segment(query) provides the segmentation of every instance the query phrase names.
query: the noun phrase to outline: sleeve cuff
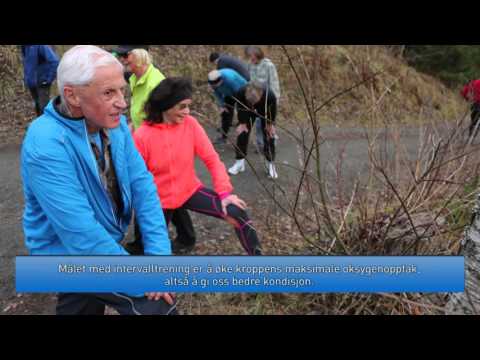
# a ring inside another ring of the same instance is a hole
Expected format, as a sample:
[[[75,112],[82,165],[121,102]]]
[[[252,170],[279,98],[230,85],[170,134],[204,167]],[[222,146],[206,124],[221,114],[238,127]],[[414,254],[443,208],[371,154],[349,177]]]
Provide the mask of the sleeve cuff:
[[[231,195],[231,192],[223,192],[219,194],[220,201],[221,200],[223,200]]]

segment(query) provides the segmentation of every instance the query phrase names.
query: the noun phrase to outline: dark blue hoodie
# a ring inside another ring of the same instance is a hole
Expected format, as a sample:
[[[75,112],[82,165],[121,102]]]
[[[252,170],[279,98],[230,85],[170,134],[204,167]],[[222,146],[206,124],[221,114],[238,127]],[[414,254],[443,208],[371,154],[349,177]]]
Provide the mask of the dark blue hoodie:
[[[51,85],[56,77],[57,68],[59,63],[59,58],[58,56],[49,45],[22,45],[21,48],[24,70],[24,77],[27,87],[32,88],[36,88],[43,84]]]

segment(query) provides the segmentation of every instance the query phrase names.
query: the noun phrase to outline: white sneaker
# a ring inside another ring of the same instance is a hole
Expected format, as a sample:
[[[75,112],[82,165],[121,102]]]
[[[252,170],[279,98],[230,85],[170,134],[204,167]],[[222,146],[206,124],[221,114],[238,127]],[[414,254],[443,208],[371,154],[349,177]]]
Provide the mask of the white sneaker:
[[[278,177],[278,173],[277,173],[275,165],[271,162],[269,162],[268,165],[268,171],[269,177],[273,179],[277,179]]]
[[[237,160],[235,164],[230,168],[229,168],[228,172],[232,175],[236,175],[240,173],[245,171],[245,159],[241,159],[243,160]]]

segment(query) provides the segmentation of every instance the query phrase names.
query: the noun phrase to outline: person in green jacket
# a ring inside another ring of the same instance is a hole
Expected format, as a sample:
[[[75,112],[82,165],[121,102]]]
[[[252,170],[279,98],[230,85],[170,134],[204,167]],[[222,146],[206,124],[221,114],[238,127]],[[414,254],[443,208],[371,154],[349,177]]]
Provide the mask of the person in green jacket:
[[[144,111],[144,106],[150,94],[165,78],[165,77],[153,64],[149,53],[144,49],[135,49],[129,52],[125,62],[128,70],[132,72],[132,75],[129,80],[132,95],[130,113],[134,130],[138,129],[142,124],[145,119],[146,115]]]

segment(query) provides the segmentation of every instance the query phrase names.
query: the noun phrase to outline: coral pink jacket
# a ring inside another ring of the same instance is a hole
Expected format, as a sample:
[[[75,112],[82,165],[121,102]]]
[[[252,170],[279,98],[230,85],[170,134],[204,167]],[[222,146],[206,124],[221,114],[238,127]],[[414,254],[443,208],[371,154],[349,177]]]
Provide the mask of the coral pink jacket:
[[[195,118],[188,115],[181,124],[153,124],[146,121],[134,134],[135,143],[146,164],[148,169],[154,177],[160,199],[164,209],[178,209],[197,191],[204,186],[195,173],[195,157],[197,156],[204,162],[212,177],[214,189],[222,199],[229,195],[234,190],[225,167],[202,126],[198,122]]]

